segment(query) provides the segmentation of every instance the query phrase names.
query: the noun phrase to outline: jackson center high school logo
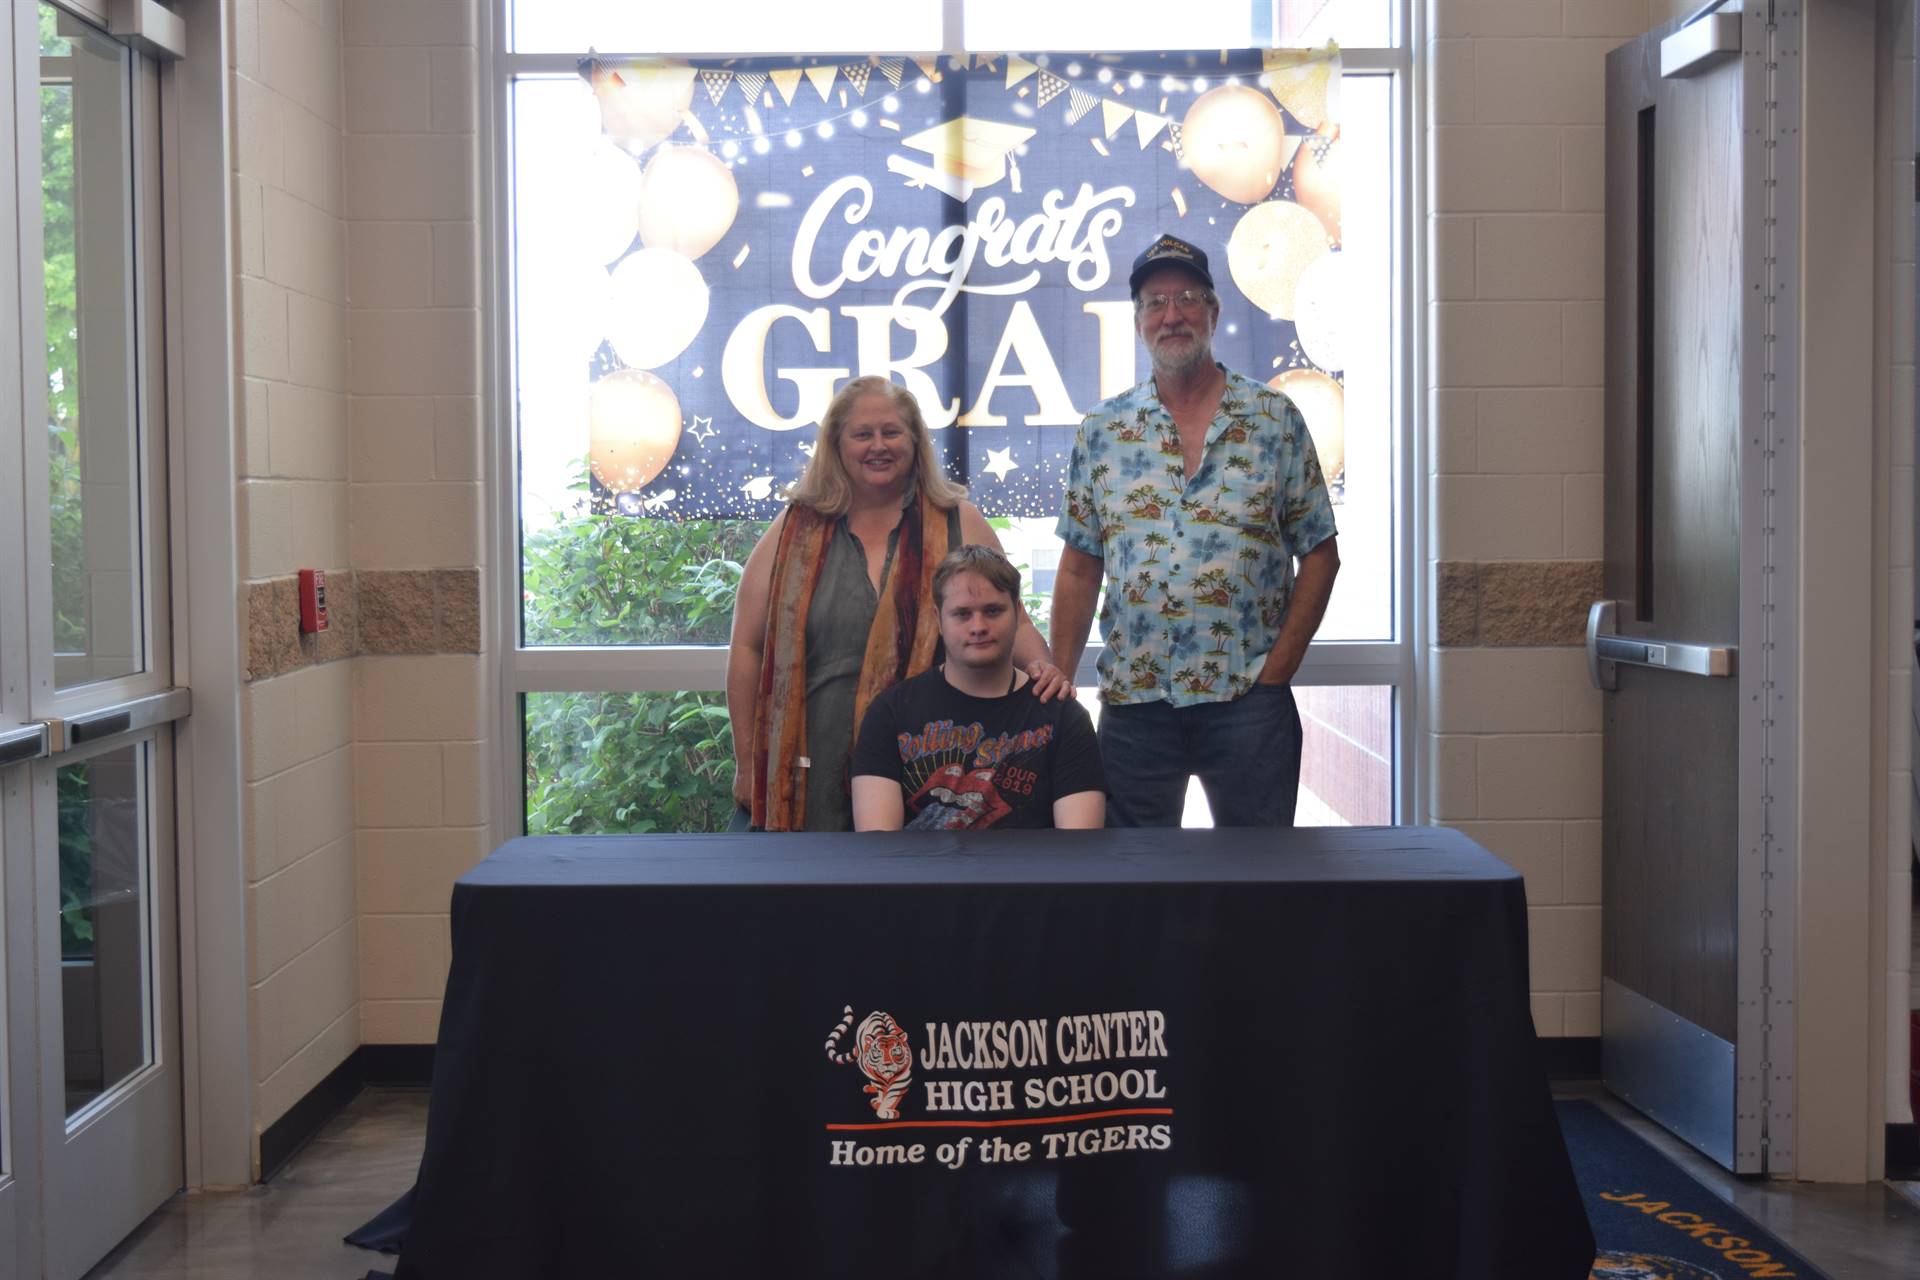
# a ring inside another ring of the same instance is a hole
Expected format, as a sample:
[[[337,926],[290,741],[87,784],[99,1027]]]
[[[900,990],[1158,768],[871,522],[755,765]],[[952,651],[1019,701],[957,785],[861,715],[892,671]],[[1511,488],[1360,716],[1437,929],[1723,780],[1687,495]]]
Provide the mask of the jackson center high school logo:
[[[984,1164],[1055,1160],[1110,1153],[1167,1151],[1172,1146],[1172,1109],[1167,1081],[1168,1025],[1164,1011],[1143,1010],[980,1021],[927,1022],[919,1045],[889,1012],[875,1009],[856,1023],[853,1005],[846,1005],[823,1046],[830,1065],[858,1067],[873,1119],[854,1122],[839,1107],[827,1123],[830,1166],[918,1165],[935,1162],[956,1170],[973,1158]],[[961,1133],[938,1143],[916,1140],[921,1129],[929,1139]]]

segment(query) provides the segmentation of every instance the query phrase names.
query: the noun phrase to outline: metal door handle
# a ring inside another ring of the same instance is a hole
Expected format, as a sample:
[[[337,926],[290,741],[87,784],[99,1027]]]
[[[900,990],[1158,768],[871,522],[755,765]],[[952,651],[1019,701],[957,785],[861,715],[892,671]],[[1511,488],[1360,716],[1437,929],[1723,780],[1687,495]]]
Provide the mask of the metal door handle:
[[[1609,691],[1617,688],[1617,666],[1623,664],[1649,667],[1708,677],[1728,677],[1736,672],[1737,649],[1731,646],[1715,646],[1641,637],[1623,637],[1616,635],[1617,601],[1596,601],[1590,606],[1586,635],[1586,649],[1590,679],[1596,688]]]

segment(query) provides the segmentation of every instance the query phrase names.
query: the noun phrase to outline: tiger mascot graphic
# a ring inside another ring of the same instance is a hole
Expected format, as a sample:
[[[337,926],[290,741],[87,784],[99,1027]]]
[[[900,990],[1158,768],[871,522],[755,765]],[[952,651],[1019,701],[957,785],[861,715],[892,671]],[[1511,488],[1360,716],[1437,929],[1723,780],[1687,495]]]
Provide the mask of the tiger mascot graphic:
[[[1597,1256],[1590,1271],[1590,1280],[1719,1280],[1718,1274],[1700,1266],[1664,1256],[1632,1252],[1602,1251]]]
[[[880,1120],[899,1119],[899,1104],[911,1081],[912,1052],[907,1032],[886,1012],[875,1010],[862,1019],[855,1033],[853,1048],[844,1054],[836,1052],[840,1040],[853,1024],[853,1008],[845,1006],[843,1017],[826,1039],[825,1048],[828,1061],[836,1065],[853,1062],[868,1079],[863,1092],[874,1095],[869,1103]]]

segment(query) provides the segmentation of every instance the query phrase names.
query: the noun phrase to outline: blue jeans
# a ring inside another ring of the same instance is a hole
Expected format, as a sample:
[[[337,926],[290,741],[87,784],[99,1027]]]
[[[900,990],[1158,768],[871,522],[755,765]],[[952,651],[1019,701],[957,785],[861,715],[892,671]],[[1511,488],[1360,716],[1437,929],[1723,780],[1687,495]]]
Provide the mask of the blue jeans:
[[[1217,827],[1292,827],[1301,765],[1302,726],[1290,685],[1258,685],[1236,700],[1175,707],[1163,700],[1137,704],[1103,706],[1097,734],[1108,783],[1107,825],[1117,827],[1180,827],[1189,777],[1199,776]]]

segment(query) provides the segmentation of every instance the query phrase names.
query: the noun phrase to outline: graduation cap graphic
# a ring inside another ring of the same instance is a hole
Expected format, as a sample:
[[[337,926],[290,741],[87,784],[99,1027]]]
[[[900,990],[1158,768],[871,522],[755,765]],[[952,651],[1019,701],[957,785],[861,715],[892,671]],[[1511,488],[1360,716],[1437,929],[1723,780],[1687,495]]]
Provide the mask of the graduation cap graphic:
[[[888,169],[910,180],[930,185],[957,200],[967,200],[974,190],[993,185],[1007,176],[1010,155],[1037,132],[1032,128],[963,115],[903,139],[903,146],[929,154],[932,164],[924,164],[902,155],[889,156]]]

